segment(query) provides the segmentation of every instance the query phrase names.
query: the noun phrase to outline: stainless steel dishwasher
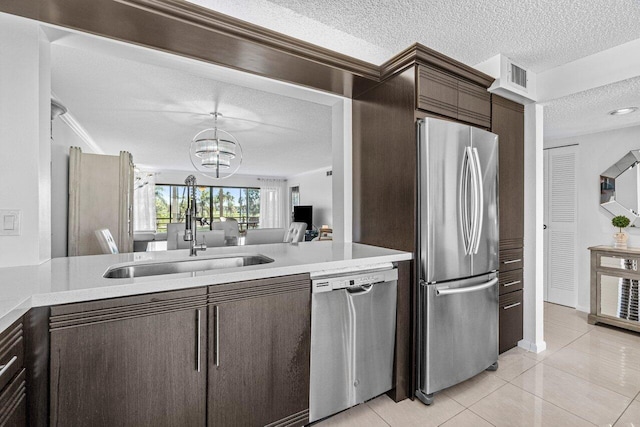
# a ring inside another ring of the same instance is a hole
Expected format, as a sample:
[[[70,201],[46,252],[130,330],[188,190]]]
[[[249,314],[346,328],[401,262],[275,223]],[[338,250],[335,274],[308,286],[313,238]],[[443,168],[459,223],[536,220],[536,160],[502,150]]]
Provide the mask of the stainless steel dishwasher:
[[[392,371],[396,321],[397,271],[390,263],[367,268],[327,272],[312,275],[311,354],[310,398],[310,423],[363,402],[392,389]]]

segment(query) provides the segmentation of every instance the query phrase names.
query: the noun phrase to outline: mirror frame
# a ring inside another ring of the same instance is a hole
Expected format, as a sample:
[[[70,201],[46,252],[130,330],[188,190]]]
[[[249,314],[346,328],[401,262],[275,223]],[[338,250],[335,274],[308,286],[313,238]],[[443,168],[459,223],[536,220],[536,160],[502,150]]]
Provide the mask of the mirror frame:
[[[636,226],[640,225],[640,216],[633,210],[624,206],[616,200],[616,179],[626,171],[640,163],[640,149],[630,151],[619,160],[600,175],[600,206],[610,213],[614,216],[623,215],[629,217],[631,226]]]

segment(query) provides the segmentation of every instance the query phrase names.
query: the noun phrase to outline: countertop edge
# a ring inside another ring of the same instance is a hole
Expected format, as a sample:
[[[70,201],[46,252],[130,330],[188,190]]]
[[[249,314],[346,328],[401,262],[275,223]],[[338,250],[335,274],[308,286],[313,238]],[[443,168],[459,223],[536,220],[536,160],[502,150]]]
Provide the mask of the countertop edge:
[[[326,261],[248,270],[241,270],[212,275],[206,275],[170,280],[166,278],[140,283],[119,285],[115,283],[110,287],[92,288],[35,294],[18,299],[5,313],[0,316],[0,333],[2,332],[32,308],[123,297],[144,294],[202,287],[248,280],[256,280],[273,277],[310,273],[326,270],[393,262],[410,261],[413,257],[411,253],[404,252],[358,259]]]

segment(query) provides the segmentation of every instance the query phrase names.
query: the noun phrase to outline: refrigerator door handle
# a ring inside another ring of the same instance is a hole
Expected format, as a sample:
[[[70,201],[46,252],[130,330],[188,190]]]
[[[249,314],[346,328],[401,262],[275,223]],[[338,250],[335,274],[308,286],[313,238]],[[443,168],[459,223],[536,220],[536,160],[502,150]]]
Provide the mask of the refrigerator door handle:
[[[498,283],[498,277],[492,279],[487,282],[477,285],[473,286],[458,288],[450,288],[443,286],[442,288],[436,287],[436,295],[447,295],[467,293],[474,292],[486,289],[491,287]]]
[[[459,195],[459,215],[462,232],[465,255],[471,254],[472,236],[473,236],[470,222],[469,191],[469,179],[471,175],[471,165],[472,159],[470,153],[470,147],[466,147],[463,157],[461,171]]]
[[[473,147],[472,150],[472,162],[474,165],[475,193],[475,202],[476,209],[474,217],[474,226],[472,250],[474,254],[478,253],[480,241],[480,238],[483,226],[484,194],[482,172],[477,148]]]

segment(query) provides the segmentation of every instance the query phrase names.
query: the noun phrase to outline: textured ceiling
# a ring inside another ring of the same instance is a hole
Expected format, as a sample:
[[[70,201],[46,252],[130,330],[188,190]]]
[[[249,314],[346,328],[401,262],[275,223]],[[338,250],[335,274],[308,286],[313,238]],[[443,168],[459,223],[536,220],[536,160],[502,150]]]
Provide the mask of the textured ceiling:
[[[640,125],[640,111],[626,115],[612,116],[607,113],[613,110],[631,106],[640,107],[640,77],[631,79],[577,93],[545,104],[544,115],[545,140],[554,139],[597,132],[635,125]]]
[[[640,37],[640,2],[636,0],[581,0],[577,1],[531,0],[514,1],[510,0],[451,0],[447,1],[419,0],[253,0],[249,3],[232,0],[191,0],[191,1],[260,25],[379,64],[381,56],[397,53],[416,41],[472,66],[500,53],[537,73]],[[323,31],[313,20],[337,31]],[[327,44],[333,36],[339,43]],[[378,51],[371,49],[371,45],[378,46]],[[344,34],[354,36],[350,41]],[[266,3],[275,5],[269,9]]]
[[[131,151],[136,164],[159,170],[192,170],[187,152],[191,138],[199,131],[213,125],[207,113],[217,111],[225,116],[218,122],[221,128],[233,134],[240,142],[244,151],[243,164],[238,174],[248,175],[287,176],[331,165],[331,108],[320,104],[221,82],[179,70],[63,46],[53,43],[52,48],[52,90],[106,154],[117,154],[121,150]]]

